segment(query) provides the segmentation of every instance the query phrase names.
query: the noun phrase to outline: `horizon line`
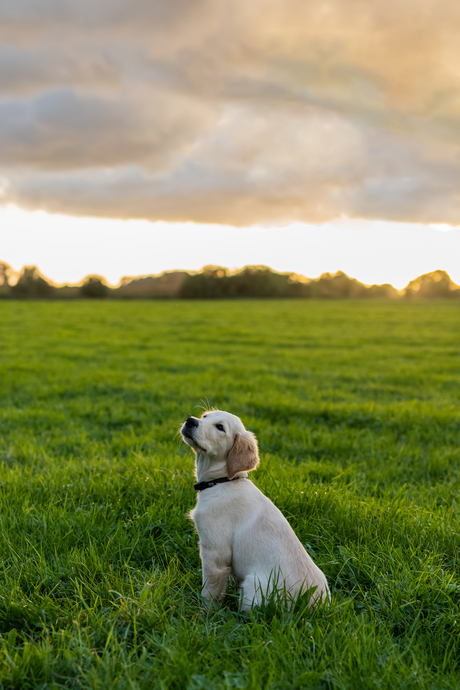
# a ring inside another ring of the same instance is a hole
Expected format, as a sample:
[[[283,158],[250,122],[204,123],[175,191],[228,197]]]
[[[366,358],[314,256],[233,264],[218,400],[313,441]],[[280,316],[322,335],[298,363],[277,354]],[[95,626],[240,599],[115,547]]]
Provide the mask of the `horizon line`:
[[[8,263],[0,259],[0,266],[4,265],[11,270],[10,276],[15,278],[15,282],[7,282],[10,287],[16,285],[19,279],[26,269],[36,269],[41,277],[51,286],[58,289],[63,288],[81,288],[89,278],[99,278],[110,289],[115,290],[136,281],[148,278],[158,278],[164,275],[182,273],[192,276],[202,273],[207,269],[224,270],[226,276],[232,276],[242,272],[247,269],[263,269],[279,275],[286,275],[296,278],[297,282],[307,284],[327,277],[331,278],[338,275],[344,275],[348,280],[354,281],[367,288],[389,286],[402,295],[407,288],[413,283],[424,276],[430,276],[434,274],[445,274],[454,288],[460,288],[452,279],[449,273],[444,269],[439,268],[416,276],[410,280],[404,288],[398,288],[390,282],[378,283],[366,283],[348,274],[340,269],[334,272],[324,272],[317,276],[312,278],[294,271],[279,271],[265,264],[246,264],[239,268],[231,268],[217,264],[206,264],[196,271],[182,268],[166,269],[157,273],[145,273],[129,276],[122,276],[116,284],[110,283],[103,274],[89,273],[76,283],[66,282],[56,282],[46,276],[36,264],[25,264],[19,271],[15,271]]]

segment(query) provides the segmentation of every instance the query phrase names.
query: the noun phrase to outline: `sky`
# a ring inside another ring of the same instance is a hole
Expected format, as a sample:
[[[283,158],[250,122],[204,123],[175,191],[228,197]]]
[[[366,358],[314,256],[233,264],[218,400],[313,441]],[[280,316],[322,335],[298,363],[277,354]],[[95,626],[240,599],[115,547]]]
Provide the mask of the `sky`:
[[[69,280],[88,272],[105,273],[112,282],[122,275],[178,268],[199,268],[208,262],[235,266],[266,262],[276,268],[309,274],[339,268],[369,282],[394,282],[419,275],[424,265],[449,270],[453,250],[457,252],[460,221],[460,4],[450,0],[251,0],[43,0],[3,0],[0,8],[0,259],[13,264],[35,263],[54,280]],[[88,236],[102,251],[88,251]],[[197,241],[192,248],[185,238],[191,234]],[[318,252],[316,264],[307,253]]]

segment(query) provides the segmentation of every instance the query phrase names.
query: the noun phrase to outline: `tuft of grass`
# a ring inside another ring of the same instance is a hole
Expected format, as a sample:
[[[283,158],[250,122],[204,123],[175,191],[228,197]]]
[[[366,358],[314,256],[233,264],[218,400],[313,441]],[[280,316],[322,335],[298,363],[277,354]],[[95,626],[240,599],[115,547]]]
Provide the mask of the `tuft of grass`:
[[[0,688],[163,689],[267,689],[457,688],[460,669],[460,518],[458,464],[460,459],[458,305],[451,302],[426,304],[292,301],[193,302],[94,303],[4,302],[0,304]],[[175,434],[181,422],[205,404],[236,412],[260,440],[261,468],[251,478],[281,509],[310,553],[327,575],[333,595],[332,605],[310,611],[301,597],[289,612],[275,601],[247,616],[239,615],[234,589],[221,609],[204,610],[200,599],[201,577],[196,535],[186,513],[194,506],[193,457]]]

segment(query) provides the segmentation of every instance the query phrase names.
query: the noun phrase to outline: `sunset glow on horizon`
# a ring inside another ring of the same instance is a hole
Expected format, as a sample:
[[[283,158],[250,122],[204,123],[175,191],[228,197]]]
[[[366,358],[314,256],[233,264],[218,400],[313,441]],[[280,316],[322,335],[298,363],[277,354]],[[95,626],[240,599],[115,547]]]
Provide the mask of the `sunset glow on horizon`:
[[[88,274],[101,274],[114,286],[122,277],[155,274],[171,270],[198,270],[208,264],[221,265],[231,269],[262,264],[282,272],[291,271],[314,279],[325,272],[342,271],[368,285],[389,283],[400,290],[421,274],[439,269],[446,270],[454,282],[460,283],[460,229],[344,219],[318,226],[296,223],[280,228],[251,227],[245,228],[187,223],[173,223],[76,217],[41,212],[28,212],[12,206],[0,210],[0,258],[18,271],[25,265],[36,265],[44,275],[55,283],[78,283]]]

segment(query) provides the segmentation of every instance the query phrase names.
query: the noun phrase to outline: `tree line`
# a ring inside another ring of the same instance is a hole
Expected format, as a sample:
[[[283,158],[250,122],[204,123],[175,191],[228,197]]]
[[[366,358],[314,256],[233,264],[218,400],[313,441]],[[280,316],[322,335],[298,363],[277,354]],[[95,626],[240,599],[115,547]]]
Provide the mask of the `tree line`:
[[[165,298],[202,299],[269,298],[360,299],[404,299],[409,300],[432,299],[460,299],[460,289],[445,271],[439,270],[421,276],[410,282],[404,290],[399,291],[389,284],[368,286],[340,271],[333,274],[325,273],[317,279],[309,279],[294,273],[279,273],[266,266],[247,266],[235,272],[221,266],[206,266],[200,272],[171,271],[157,275],[123,278],[117,288],[110,287],[102,276],[92,275],[87,277],[78,285],[56,286],[44,277],[36,266],[25,266],[17,277],[6,263],[0,262],[0,298],[9,299],[117,299]]]

